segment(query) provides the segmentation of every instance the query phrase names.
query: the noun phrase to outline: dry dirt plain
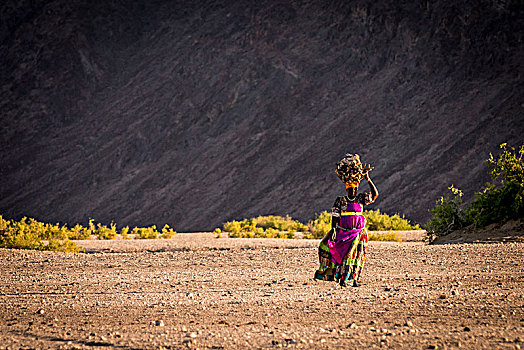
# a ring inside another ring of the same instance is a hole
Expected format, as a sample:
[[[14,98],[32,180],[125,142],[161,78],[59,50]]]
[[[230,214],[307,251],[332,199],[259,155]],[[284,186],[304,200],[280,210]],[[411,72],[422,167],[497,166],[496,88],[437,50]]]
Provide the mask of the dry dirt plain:
[[[0,250],[0,349],[55,348],[146,349],[169,348],[215,349],[272,348],[352,349],[379,348],[433,349],[456,348],[485,349],[518,349],[524,347],[523,243],[428,245],[421,242],[394,243],[371,242],[362,287],[343,289],[331,282],[315,282],[310,279],[316,267],[317,241],[262,239],[215,239],[212,234],[178,234],[174,239],[149,241],[84,241],[79,243],[86,248],[86,254],[7,250]]]

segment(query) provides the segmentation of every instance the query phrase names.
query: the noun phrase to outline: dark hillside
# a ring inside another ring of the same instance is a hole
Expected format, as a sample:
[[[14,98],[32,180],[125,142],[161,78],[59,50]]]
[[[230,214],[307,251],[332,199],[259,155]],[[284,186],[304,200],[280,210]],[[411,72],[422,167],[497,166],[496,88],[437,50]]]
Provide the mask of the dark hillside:
[[[452,184],[464,190],[468,200],[488,178],[482,161],[504,141],[514,145],[524,143],[523,35],[524,14],[522,2],[467,1],[463,2],[391,1],[117,1],[57,0],[53,1],[8,1],[0,5],[0,94],[1,129],[0,158],[0,213],[10,217],[30,216],[49,221],[87,222],[88,217],[126,225],[171,224],[178,230],[210,230],[226,220],[264,214],[288,214],[304,220],[331,206],[333,199],[344,191],[334,172],[334,164],[345,152],[356,152],[376,167],[372,174],[381,194],[375,207],[390,213],[403,212],[407,217],[424,223],[435,200]]]

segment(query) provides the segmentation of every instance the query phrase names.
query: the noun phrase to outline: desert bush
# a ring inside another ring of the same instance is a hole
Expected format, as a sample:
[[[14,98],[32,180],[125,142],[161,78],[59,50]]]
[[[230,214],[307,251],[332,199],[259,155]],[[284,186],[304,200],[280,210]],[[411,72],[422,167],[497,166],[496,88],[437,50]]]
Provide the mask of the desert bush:
[[[368,211],[364,211],[363,214],[366,218],[366,229],[374,231],[412,230],[419,230],[421,229],[419,225],[411,225],[407,219],[396,214],[391,216],[387,214],[382,213],[378,210],[374,211],[370,210]],[[304,236],[304,238],[313,239],[320,239],[331,230],[331,214],[324,210],[308,223],[309,234]]]
[[[169,239],[173,237],[176,233],[168,224],[165,224],[160,232],[158,231],[156,225],[148,227],[135,227],[130,231],[128,226],[122,228],[120,232],[122,239],[127,240],[133,237],[136,239],[157,239],[155,238]],[[115,234],[117,233],[116,226],[112,223],[110,228]],[[113,236],[113,234],[111,231],[110,235]]]
[[[126,240],[130,239],[128,232],[129,232],[129,227],[127,226],[125,227],[123,227],[120,233],[122,238],[122,239]]]
[[[308,226],[308,230],[309,234],[305,235],[304,238],[311,239],[320,239],[324,237],[331,229],[331,215],[327,211],[323,211],[319,214],[317,214],[315,218],[309,221]]]
[[[42,223],[34,219],[25,217],[18,221],[4,219],[0,214],[0,247],[7,248],[22,249],[45,250],[51,250],[71,252],[77,252],[81,249],[73,242],[68,240],[68,236],[73,235],[72,231],[68,230],[66,225],[61,226]]]
[[[109,240],[115,239],[117,235],[116,226],[112,221],[109,228],[105,225],[98,223],[96,230],[95,229],[94,234],[98,236],[100,238],[98,239]]]
[[[370,241],[388,241],[401,242],[402,240],[401,236],[398,232],[390,231],[388,232],[372,232],[368,233],[368,237]]]
[[[72,228],[71,229],[68,235],[68,238],[72,240],[85,240],[90,239],[91,232],[86,228],[81,225],[77,224]]]
[[[463,194],[462,191],[456,188],[453,185],[449,187],[452,193],[452,197],[442,197],[436,202],[436,206],[430,210],[432,217],[425,226],[428,235],[429,237],[446,235],[455,230],[463,228],[469,224],[469,219],[462,198]]]
[[[278,216],[260,216],[255,218],[226,222],[223,226],[223,230],[228,233],[230,238],[294,238],[296,232],[304,232],[303,238],[310,239],[319,239],[325,236],[331,229],[331,215],[327,211],[323,211],[310,220],[306,225],[288,216],[284,217]],[[389,230],[414,230],[421,228],[417,225],[411,225],[405,218],[401,217],[397,214],[391,216],[381,213],[378,211],[365,211],[364,214],[368,219],[368,224],[374,230],[386,231]]]
[[[47,250],[73,252],[77,252],[81,250],[72,240],[79,240],[88,239],[93,235],[98,236],[99,239],[113,239],[118,235],[116,224],[112,222],[109,227],[100,223],[95,224],[93,219],[89,220],[87,227],[78,224],[71,228],[68,228],[67,224],[49,224],[38,221],[32,218],[25,217],[18,221],[4,219],[0,214],[0,247],[5,248]],[[135,227],[132,232],[136,238],[145,239],[157,238],[160,234],[160,238],[172,238],[176,233],[173,229],[166,224],[161,231],[161,233],[157,232],[156,226],[141,228]],[[124,227],[120,232],[123,239],[129,239],[129,227]]]
[[[169,239],[173,237],[176,233],[168,224],[165,224],[163,228],[162,227],[162,232],[160,236],[161,238],[165,239]]]
[[[45,228],[46,232],[45,237],[47,239],[59,239],[61,240],[68,239],[71,234],[70,232],[71,232],[65,224],[61,226],[58,223],[54,225],[50,224],[43,224]],[[33,225],[33,223],[37,224],[41,224],[32,219],[29,219],[30,223],[30,226],[34,228],[35,230],[37,225]]]
[[[298,232],[305,232],[308,227],[304,224],[298,221],[293,219],[288,215],[284,217],[280,216],[268,215],[270,216],[259,216],[253,219],[253,223],[254,223],[256,227],[260,227],[266,230],[270,227],[279,231]]]
[[[83,251],[83,248],[78,247],[75,242],[72,241],[68,239],[61,240],[59,239],[50,239],[47,244],[43,244],[42,250],[52,251],[69,252],[73,252],[77,253],[78,252]]]
[[[496,158],[491,154],[485,162],[490,169],[491,182],[486,184],[484,190],[475,194],[475,198],[470,205],[467,211],[469,217],[469,221],[478,228],[484,227],[492,223],[504,223],[510,220],[524,218],[524,163],[523,159],[524,151],[524,144],[517,150],[504,143],[500,146],[504,151]]]
[[[524,163],[522,158],[524,154],[524,144],[518,151],[504,143],[500,146],[503,150],[499,156],[495,157],[491,154],[485,162],[490,169],[491,182],[487,183],[482,192],[475,193],[475,198],[469,205],[465,205],[462,200],[462,192],[451,185],[450,189],[455,197],[448,198],[441,197],[437,202],[435,208],[429,210],[432,216],[426,225],[426,229],[430,240],[449,234],[452,230],[457,230],[469,225],[473,225],[477,228],[481,228],[493,223],[503,223],[513,219],[519,219],[524,217]]]
[[[294,238],[295,232],[303,232],[307,230],[307,226],[299,221],[293,219],[288,215],[284,217],[271,215],[269,216],[259,216],[255,218],[244,219],[240,221],[233,220],[223,224],[223,231],[227,232],[229,238]],[[217,234],[215,229],[215,232],[218,236],[222,231]]]
[[[240,233],[242,229],[241,224],[240,222],[236,221],[230,221],[232,222],[227,222],[223,225],[223,229],[225,232],[229,232],[229,233],[231,237],[231,234],[235,235]]]
[[[26,217],[23,218],[18,222],[11,220],[6,220],[0,215],[0,247],[6,248],[25,249],[34,249],[41,250],[43,247],[42,239],[46,239],[46,232],[42,225],[38,230],[34,230],[34,225],[30,226],[27,221]]]
[[[381,213],[379,209],[375,210],[367,210],[362,213],[366,218],[366,226],[368,230],[377,231],[386,231],[395,230],[399,231],[414,230],[419,230],[421,229],[419,225],[411,225],[409,221],[402,216],[402,218],[399,214],[389,215],[385,213]]]
[[[282,231],[269,227],[268,229],[264,231],[264,233],[257,236],[257,238],[274,238],[289,239],[293,239],[294,237],[294,232],[288,231]]]
[[[133,233],[135,237],[135,239],[156,239],[159,234],[160,233],[156,231],[156,227],[154,224],[153,226],[142,228],[135,227],[132,231],[132,235]]]

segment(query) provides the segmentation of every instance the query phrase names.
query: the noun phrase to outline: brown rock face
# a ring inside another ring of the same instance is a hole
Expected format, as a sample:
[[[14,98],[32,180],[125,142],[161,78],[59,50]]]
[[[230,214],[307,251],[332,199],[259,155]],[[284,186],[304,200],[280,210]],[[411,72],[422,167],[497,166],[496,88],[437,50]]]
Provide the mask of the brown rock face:
[[[372,175],[381,194],[374,207],[390,213],[398,212],[423,223],[435,201],[451,183],[463,189],[468,199],[489,178],[482,161],[504,141],[516,145],[524,143],[523,90],[523,9],[521,3],[457,2],[313,1],[195,1],[184,3],[169,1],[102,2],[60,1],[4,2],[0,7],[0,95],[1,128],[0,153],[0,213],[13,218],[26,215],[49,221],[85,222],[89,217],[106,222],[114,220],[121,225],[171,224],[178,230],[210,230],[228,219],[267,214],[289,214],[303,220],[328,207],[344,189],[334,173],[334,164],[347,152],[360,154],[362,161],[376,166]]]

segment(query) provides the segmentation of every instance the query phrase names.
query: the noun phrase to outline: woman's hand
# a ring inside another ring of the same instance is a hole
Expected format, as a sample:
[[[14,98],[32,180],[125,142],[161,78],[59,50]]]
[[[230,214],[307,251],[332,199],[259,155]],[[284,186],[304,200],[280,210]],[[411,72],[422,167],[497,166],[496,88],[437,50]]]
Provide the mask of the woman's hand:
[[[366,164],[365,170],[367,170],[364,175],[365,178],[370,188],[371,192],[371,201],[370,203],[374,202],[378,196],[378,191],[376,187],[373,182],[370,178],[369,173],[369,172],[374,168]]]
[[[335,241],[336,237],[336,228],[332,228],[331,232],[330,230],[331,234],[331,240],[334,241]]]
[[[363,169],[364,178],[368,181],[370,180],[369,173],[371,171],[375,168],[373,167],[372,167],[368,164],[364,164]]]

